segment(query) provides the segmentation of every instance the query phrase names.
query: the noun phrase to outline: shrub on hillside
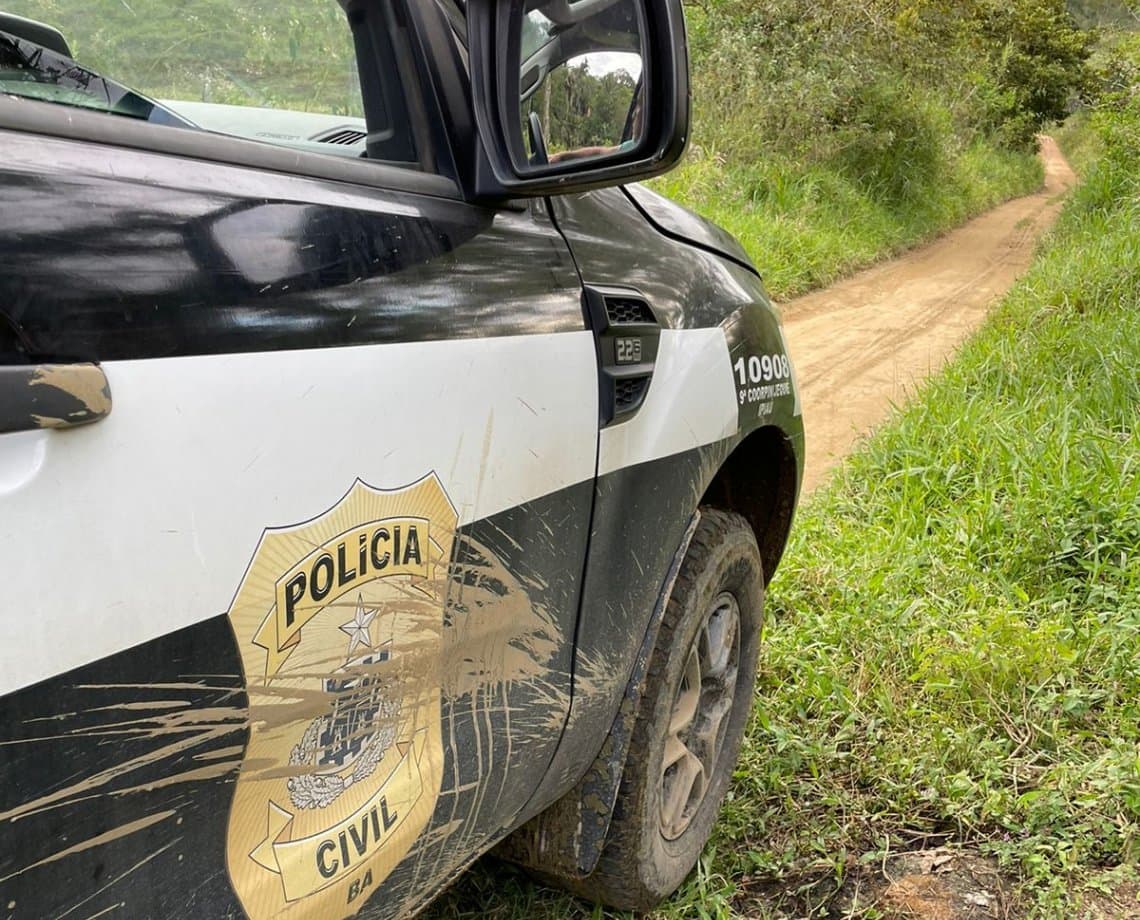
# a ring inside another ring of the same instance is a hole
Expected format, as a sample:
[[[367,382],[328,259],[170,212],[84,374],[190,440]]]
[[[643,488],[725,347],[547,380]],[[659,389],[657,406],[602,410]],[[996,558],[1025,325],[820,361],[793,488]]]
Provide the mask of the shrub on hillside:
[[[948,150],[954,146],[953,130],[947,110],[925,97],[895,83],[880,80],[859,88],[850,101],[850,107],[836,127],[836,150],[832,160],[839,170],[882,200],[899,201],[943,172]]]
[[[1092,62],[1093,77],[1090,101],[1103,103],[1112,100],[1122,100],[1135,93],[1140,85],[1140,33],[1128,35],[1121,35],[1111,39],[1102,40],[1100,48]]]
[[[795,0],[699,0],[690,9],[697,143],[723,151],[733,162],[756,160],[773,151],[820,163],[847,149],[890,152],[901,124],[932,103],[952,116],[952,132],[967,142],[980,131],[1015,149],[1027,149],[1044,123],[1063,117],[1073,95],[1086,88],[1091,35],[1077,28],[1062,0],[825,0],[810,5]],[[862,160],[874,170],[868,181],[878,181],[879,168],[873,157]],[[918,153],[905,167],[929,166]],[[890,183],[883,188],[893,195],[898,190]]]

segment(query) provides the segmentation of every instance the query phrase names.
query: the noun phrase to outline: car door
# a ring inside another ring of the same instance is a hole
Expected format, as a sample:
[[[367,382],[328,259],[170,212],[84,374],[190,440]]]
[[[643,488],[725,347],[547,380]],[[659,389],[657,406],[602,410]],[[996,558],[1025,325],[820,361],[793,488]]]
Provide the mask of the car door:
[[[311,152],[320,141],[281,147],[34,99],[0,99],[0,550],[5,584],[0,619],[0,898],[6,916],[248,917],[393,915],[423,900],[514,820],[545,773],[568,711],[572,645],[589,524],[598,439],[597,364],[573,261],[540,200],[494,209],[465,204],[448,178],[432,174],[422,135],[405,138],[409,169]],[[362,79],[386,81],[421,125],[435,117],[403,69]],[[237,23],[260,11],[272,33],[271,7],[252,3]],[[253,107],[240,122],[252,138],[261,118]]]

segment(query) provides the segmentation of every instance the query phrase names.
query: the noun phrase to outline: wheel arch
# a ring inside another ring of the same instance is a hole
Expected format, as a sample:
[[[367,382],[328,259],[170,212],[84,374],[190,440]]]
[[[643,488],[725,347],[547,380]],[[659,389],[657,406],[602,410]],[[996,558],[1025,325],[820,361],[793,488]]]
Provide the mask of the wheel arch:
[[[767,426],[748,434],[724,460],[708,485],[699,504],[741,514],[750,523],[757,540],[763,562],[765,583],[770,580],[783,554],[792,525],[799,484],[799,462],[791,440],[779,427]]]

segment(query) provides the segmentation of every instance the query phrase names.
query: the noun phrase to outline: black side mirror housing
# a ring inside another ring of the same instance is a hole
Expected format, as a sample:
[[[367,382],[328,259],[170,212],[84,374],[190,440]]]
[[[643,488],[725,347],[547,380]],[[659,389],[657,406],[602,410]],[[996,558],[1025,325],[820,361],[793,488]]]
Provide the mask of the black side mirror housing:
[[[467,0],[468,49],[474,113],[483,152],[474,177],[477,198],[491,200],[563,194],[646,179],[669,170],[681,159],[689,136],[690,98],[687,42],[681,0],[548,0],[546,4],[533,0]],[[633,7],[641,30],[641,75],[637,78],[639,138],[605,149],[605,156],[547,156],[533,116],[529,120],[520,113],[520,100],[535,92],[530,71],[523,82],[521,37],[523,18],[539,12],[553,36],[565,35],[575,25],[620,3]],[[525,137],[542,147],[542,156],[526,155]]]
[[[72,53],[65,38],[59,30],[49,25],[0,11],[0,32],[5,32],[36,44],[67,58],[72,58]]]

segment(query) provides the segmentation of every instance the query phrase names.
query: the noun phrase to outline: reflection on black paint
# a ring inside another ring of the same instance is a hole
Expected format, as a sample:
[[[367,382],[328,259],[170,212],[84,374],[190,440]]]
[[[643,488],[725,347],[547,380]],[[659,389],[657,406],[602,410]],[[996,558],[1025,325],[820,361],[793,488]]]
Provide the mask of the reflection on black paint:
[[[582,267],[585,283],[618,283],[632,285],[648,297],[667,328],[691,329],[720,326],[727,316],[767,300],[758,279],[751,275],[742,285],[740,270],[728,266],[721,258],[662,236],[642,215],[620,189],[612,188],[586,194],[552,199],[555,216]]]
[[[564,243],[541,213],[488,210],[446,200],[308,180],[124,150],[5,133],[0,185],[4,190],[4,220],[0,222],[0,307],[7,327],[17,330],[25,359],[109,360],[336,346],[576,330],[583,328],[576,274]]]
[[[662,195],[644,186],[635,184],[625,187],[625,192],[646,215],[650,221],[654,223],[666,233],[681,237],[717,251],[747,267],[752,267],[749,256],[738,240],[722,228],[703,217],[681,206]]]

